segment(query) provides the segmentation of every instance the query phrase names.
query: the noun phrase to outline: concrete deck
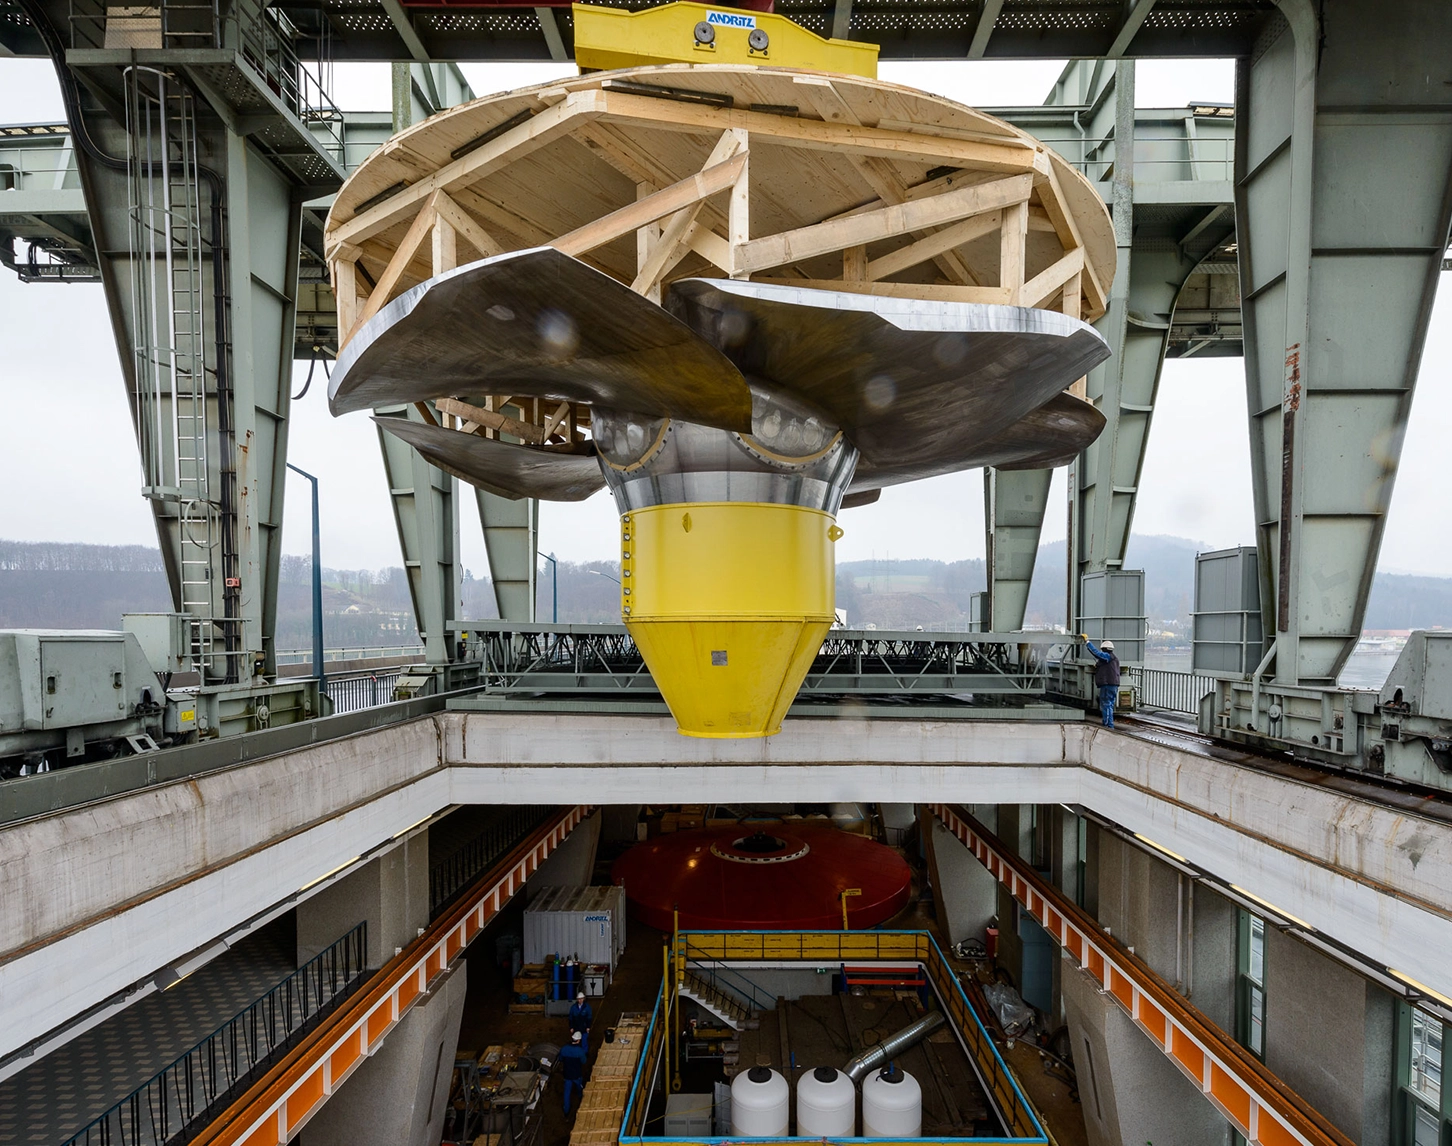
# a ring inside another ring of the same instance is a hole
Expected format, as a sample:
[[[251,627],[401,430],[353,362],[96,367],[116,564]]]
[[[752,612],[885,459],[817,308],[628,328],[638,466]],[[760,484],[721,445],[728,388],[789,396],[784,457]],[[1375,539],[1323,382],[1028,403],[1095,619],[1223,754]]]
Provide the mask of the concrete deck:
[[[0,827],[0,893],[8,925],[0,931],[0,993],[8,1002],[1,1057],[278,904],[305,898],[361,857],[388,847],[395,835],[451,804],[727,802],[747,791],[764,801],[872,800],[1079,804],[1183,856],[1366,955],[1451,995],[1452,969],[1440,953],[1452,946],[1452,822],[1222,758],[1193,741],[1072,724],[880,719],[793,719],[771,740],[713,741],[682,738],[666,717],[445,712]]]

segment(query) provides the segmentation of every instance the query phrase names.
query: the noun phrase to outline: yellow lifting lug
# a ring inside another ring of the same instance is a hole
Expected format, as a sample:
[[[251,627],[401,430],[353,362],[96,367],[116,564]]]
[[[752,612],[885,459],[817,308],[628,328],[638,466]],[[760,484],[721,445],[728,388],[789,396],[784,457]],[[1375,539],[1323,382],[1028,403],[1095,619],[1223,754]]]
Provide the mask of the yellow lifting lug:
[[[757,64],[877,78],[877,44],[822,38],[782,15],[729,7],[717,7],[683,0],[634,12],[623,9],[575,3],[572,7],[576,60],[581,70],[610,70],[656,64]]]

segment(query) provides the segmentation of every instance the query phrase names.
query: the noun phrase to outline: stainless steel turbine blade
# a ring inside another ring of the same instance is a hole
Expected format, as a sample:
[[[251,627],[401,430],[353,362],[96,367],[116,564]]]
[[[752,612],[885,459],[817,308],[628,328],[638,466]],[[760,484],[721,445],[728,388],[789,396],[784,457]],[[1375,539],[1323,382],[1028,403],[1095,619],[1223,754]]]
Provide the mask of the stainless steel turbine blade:
[[[943,465],[1005,432],[1110,355],[1104,339],[1090,325],[1058,313],[1031,308],[907,299],[731,280],[687,279],[672,283],[669,305],[684,321],[725,354],[753,382],[797,396],[822,410],[860,448],[863,466],[885,472],[946,472],[966,464]]]
[[[333,415],[379,406],[464,394],[502,394],[563,399],[652,415],[666,415],[727,430],[750,432],[751,398],[747,385],[729,361],[664,310],[608,276],[552,248],[536,248],[487,258],[426,280],[388,303],[348,341],[337,361],[328,392]]]
[[[922,458],[912,463],[885,466],[872,464],[864,457],[860,460],[847,499],[870,490],[982,466],[1015,469],[1052,468],[1067,464],[1099,437],[1107,422],[1102,414],[1089,403],[1070,394],[1062,393],[988,440],[963,437],[960,451]]]
[[[428,462],[474,486],[510,499],[531,498],[559,501],[583,501],[606,484],[593,451],[579,453],[516,445],[472,434],[397,417],[373,417],[378,425],[414,447]]]

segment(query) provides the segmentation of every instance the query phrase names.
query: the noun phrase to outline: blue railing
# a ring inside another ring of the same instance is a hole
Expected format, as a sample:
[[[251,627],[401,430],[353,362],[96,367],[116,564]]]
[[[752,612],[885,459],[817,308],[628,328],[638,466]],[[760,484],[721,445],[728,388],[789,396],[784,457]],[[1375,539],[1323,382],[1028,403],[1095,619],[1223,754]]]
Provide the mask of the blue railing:
[[[204,1039],[70,1139],[64,1146],[169,1146],[184,1142],[210,1122],[210,1115],[249,1082],[253,1076],[364,978],[366,970],[366,921],[357,926]]]

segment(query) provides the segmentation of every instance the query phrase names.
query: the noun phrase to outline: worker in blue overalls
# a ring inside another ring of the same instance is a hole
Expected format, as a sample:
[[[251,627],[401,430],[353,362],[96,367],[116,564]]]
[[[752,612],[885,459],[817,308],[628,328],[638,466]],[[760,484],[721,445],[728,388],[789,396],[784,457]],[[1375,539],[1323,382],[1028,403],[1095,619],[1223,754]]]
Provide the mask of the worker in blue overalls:
[[[577,994],[575,1001],[568,1013],[568,1022],[571,1032],[580,1036],[583,1049],[588,1053],[588,1041],[590,1028],[593,1022],[593,1011],[583,991]]]
[[[1096,658],[1095,683],[1098,688],[1098,697],[1103,726],[1114,729],[1114,713],[1120,681],[1120,664],[1114,652],[1113,641],[1106,641],[1099,648],[1084,634],[1080,634],[1088,650]]]
[[[571,1043],[560,1050],[557,1061],[562,1075],[564,1087],[564,1112],[567,1116],[571,1111],[572,1097],[577,1094],[583,1096],[585,1070],[587,1058],[580,1032],[575,1032],[571,1037]]]

